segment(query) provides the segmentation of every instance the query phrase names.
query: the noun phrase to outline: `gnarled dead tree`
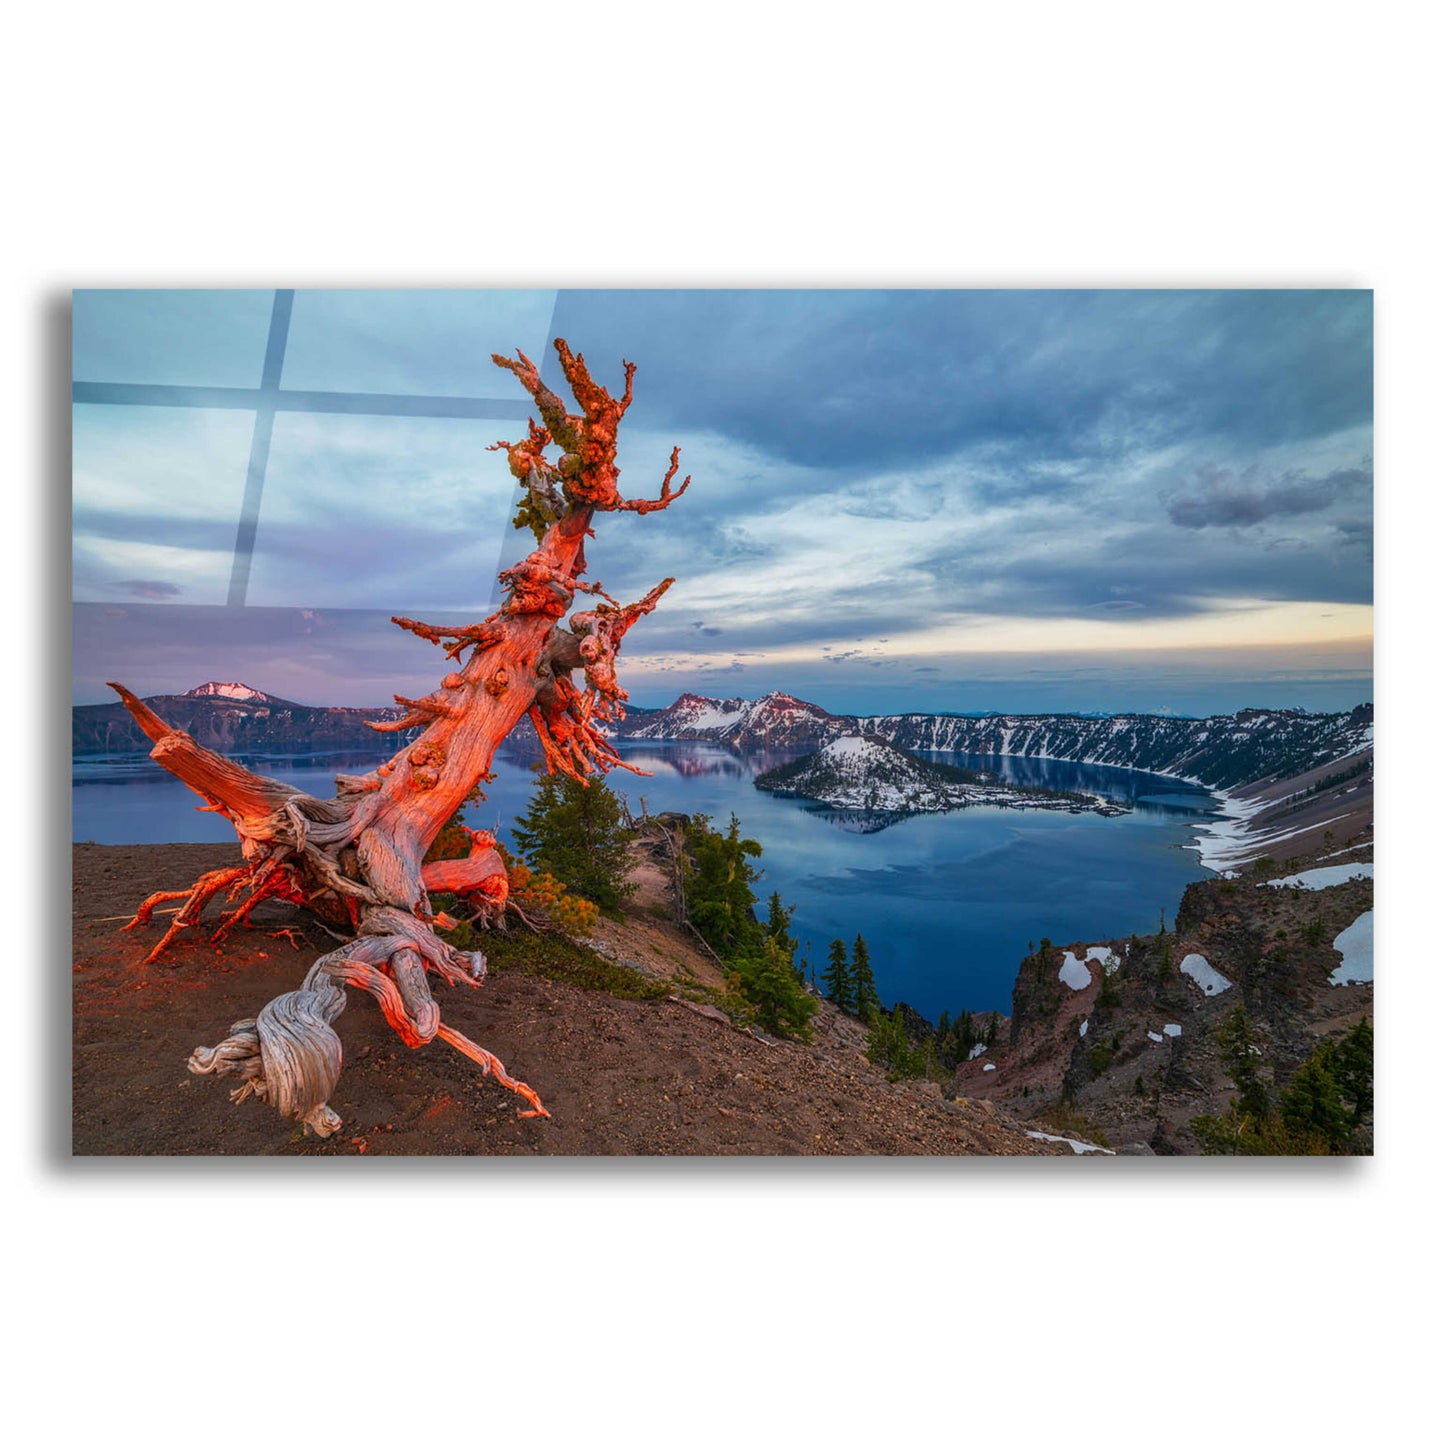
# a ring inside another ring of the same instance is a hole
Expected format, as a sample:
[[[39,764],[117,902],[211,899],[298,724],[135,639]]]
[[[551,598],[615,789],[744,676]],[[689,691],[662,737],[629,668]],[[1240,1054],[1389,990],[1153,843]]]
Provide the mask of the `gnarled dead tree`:
[[[530,528],[538,546],[501,576],[507,599],[496,613],[478,624],[451,628],[395,617],[397,625],[444,648],[455,666],[425,698],[397,698],[406,714],[380,731],[423,728],[421,735],[364,777],[338,776],[335,798],[319,799],[255,774],[171,728],[127,688],[111,683],[154,746],[150,755],[235,825],[244,863],[206,874],[185,892],[153,894],[126,927],[145,925],[164,900],[186,900],[145,962],[156,961],[219,893],[228,908],[213,936],[224,936],[266,898],[282,898],[310,909],[349,941],[316,961],[299,989],[271,1001],[215,1047],[195,1050],[191,1071],[238,1077],[233,1099],[258,1098],[325,1137],[342,1122],[328,1104],[340,1073],[343,1051],[332,1026],[345,1004],[344,984],[364,988],[376,998],[388,1022],[410,1047],[443,1038],[529,1102],[524,1118],[547,1113],[531,1088],[510,1078],[497,1058],[443,1023],[428,980],[477,986],[485,975],[485,958],[450,947],[440,936],[427,891],[457,892],[484,911],[506,906],[506,875],[490,834],[474,833],[467,858],[424,864],[430,843],[488,772],[497,747],[526,716],[535,725],[549,768],[579,778],[624,766],[601,727],[621,717],[627,694],[616,678],[617,651],[630,628],[655,605],[674,579],[666,579],[640,600],[623,606],[583,579],[585,541],[598,512],[661,510],[682,494],[691,478],[675,489],[677,449],[655,500],[624,499],[617,490],[616,429],[632,398],[633,364],[624,362],[626,385],[619,400],[593,381],[582,359],[559,338],[555,346],[580,413],[569,413],[527,357],[492,357],[529,391],[543,420],[516,444],[499,443],[524,491],[515,525]],[[594,603],[563,622],[580,593]]]

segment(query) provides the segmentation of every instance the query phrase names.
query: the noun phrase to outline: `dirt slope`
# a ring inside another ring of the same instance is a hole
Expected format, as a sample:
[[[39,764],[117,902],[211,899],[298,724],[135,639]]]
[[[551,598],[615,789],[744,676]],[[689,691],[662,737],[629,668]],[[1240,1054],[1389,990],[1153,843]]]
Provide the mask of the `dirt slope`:
[[[677,1000],[632,1001],[513,971],[497,974],[480,989],[445,990],[439,998],[446,1021],[500,1056],[512,1074],[538,1089],[553,1118],[521,1121],[515,1099],[442,1043],[411,1052],[389,1030],[369,997],[355,995],[337,1025],[347,1060],[333,1103],[345,1124],[330,1141],[307,1136],[255,1101],[233,1107],[224,1081],[188,1074],[185,1062],[195,1045],[218,1043],[232,1023],[296,984],[327,941],[317,933],[300,949],[263,931],[289,921],[283,909],[216,949],[198,934],[172,951],[170,965],[140,967],[161,928],[117,931],[151,890],[179,887],[238,856],[232,845],[80,846],[74,848],[74,963],[73,1150],[76,1154],[727,1155],[1067,1154],[1069,1146],[1037,1141],[987,1103],[947,1102],[931,1087],[889,1083],[857,1053],[862,1030],[824,1005],[813,1044],[769,1043]],[[706,982],[711,965],[652,907],[660,898],[644,887],[625,927],[606,930],[603,943],[617,958],[632,954],[658,977],[671,967]]]

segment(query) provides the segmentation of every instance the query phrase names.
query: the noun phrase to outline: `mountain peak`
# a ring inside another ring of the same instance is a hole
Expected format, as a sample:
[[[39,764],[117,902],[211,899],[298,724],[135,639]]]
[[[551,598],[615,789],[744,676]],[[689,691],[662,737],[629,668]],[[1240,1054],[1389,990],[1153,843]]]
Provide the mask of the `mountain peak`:
[[[237,682],[209,681],[186,691],[180,696],[191,697],[217,697],[240,701],[269,701],[268,694]]]

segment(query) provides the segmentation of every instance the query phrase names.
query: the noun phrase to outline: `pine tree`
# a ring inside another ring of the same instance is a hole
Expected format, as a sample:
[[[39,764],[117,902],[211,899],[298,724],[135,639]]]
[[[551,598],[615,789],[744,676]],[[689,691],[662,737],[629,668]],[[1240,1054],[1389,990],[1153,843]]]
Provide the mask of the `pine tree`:
[[[785,907],[778,892],[774,891],[768,899],[768,916],[764,926],[767,936],[774,941],[786,956],[790,964],[801,978],[802,974],[796,963],[797,939],[789,933],[789,925],[795,908],[790,906]]]
[[[1168,983],[1172,976],[1172,952],[1170,946],[1161,936],[1159,958],[1157,968],[1157,979],[1159,983],[1164,984]]]
[[[726,834],[713,830],[706,815],[694,816],[686,831],[687,875],[685,885],[688,919],[720,957],[727,961],[742,950],[756,951],[766,935],[756,916],[757,899],[751,886],[762,876],[749,860],[762,857],[762,846],[755,840],[742,837],[738,817],[732,814]]]
[[[789,957],[772,936],[765,936],[758,947],[736,957],[733,962],[743,986],[744,994],[757,1009],[760,1021],[768,1031],[781,1036],[806,1039],[810,1032],[810,1020],[817,1007],[817,1000],[805,992]]]
[[[824,988],[827,998],[845,1012],[856,1012],[856,1004],[853,974],[848,962],[846,946],[842,939],[833,939],[829,946],[828,963],[823,975]]]
[[[1335,1071],[1342,1096],[1352,1107],[1352,1126],[1358,1126],[1373,1107],[1373,1031],[1370,1019],[1362,1018],[1345,1036],[1335,1053]]]
[[[514,821],[513,838],[531,868],[551,874],[575,894],[613,912],[636,887],[628,881],[630,857],[620,801],[599,777],[585,784],[560,772],[548,773],[540,767],[525,814]]]
[[[1259,1073],[1259,1055],[1245,1008],[1240,1004],[1235,1006],[1225,1018],[1216,1035],[1224,1059],[1226,1070],[1239,1092],[1238,1104],[1240,1112],[1262,1120],[1269,1114],[1269,1098]]]
[[[954,1026],[956,1061],[962,1062],[967,1060],[975,1045],[979,1041],[973,1015],[965,1009],[960,1015]]]
[[[881,1001],[876,990],[876,984],[870,961],[869,950],[860,932],[855,938],[852,951],[852,969],[855,1011],[858,1016],[866,1021],[873,1012],[881,1009]]]
[[[1280,1115],[1289,1132],[1307,1142],[1318,1138],[1333,1152],[1343,1147],[1351,1131],[1351,1118],[1345,1107],[1333,1066],[1333,1047],[1327,1044],[1315,1050],[1304,1062],[1280,1097]]]

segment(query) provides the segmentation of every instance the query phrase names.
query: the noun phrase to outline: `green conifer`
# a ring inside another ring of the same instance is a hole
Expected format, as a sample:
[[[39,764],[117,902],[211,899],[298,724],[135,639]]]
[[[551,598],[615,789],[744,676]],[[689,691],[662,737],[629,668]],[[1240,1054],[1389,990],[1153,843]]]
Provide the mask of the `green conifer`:
[[[870,961],[869,950],[860,932],[855,938],[852,950],[852,968],[855,1011],[858,1016],[866,1021],[874,1011],[881,1009],[881,1001],[876,990],[876,984]]]
[[[1342,1096],[1352,1109],[1351,1126],[1358,1126],[1373,1107],[1373,1031],[1370,1019],[1362,1018],[1344,1037],[1334,1055],[1335,1071]]]
[[[1317,1138],[1333,1152],[1343,1147],[1351,1131],[1351,1119],[1342,1099],[1339,1083],[1333,1067],[1333,1048],[1327,1044],[1315,1050],[1300,1067],[1280,1097],[1280,1116],[1290,1133],[1306,1143]]]
[[[600,778],[594,778],[586,785],[561,773],[549,773],[540,767],[525,814],[515,820],[512,834],[522,855],[534,869],[553,875],[574,894],[613,912],[636,887],[628,881],[630,857],[621,803]]]
[[[823,975],[824,988],[827,998],[845,1012],[856,1012],[856,1001],[853,974],[848,962],[846,946],[842,939],[833,939],[829,946],[828,963]]]

